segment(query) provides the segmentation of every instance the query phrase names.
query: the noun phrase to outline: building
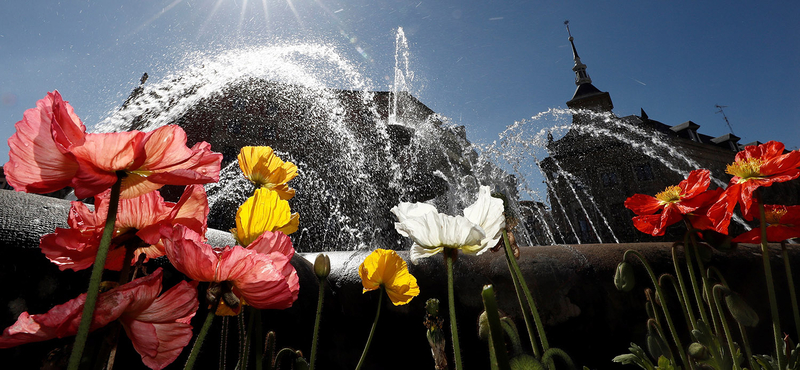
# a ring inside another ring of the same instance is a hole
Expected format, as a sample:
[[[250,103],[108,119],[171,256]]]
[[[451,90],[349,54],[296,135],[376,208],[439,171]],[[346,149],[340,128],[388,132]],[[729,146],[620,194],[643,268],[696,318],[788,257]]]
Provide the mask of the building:
[[[540,163],[546,179],[554,227],[560,229],[564,243],[628,242],[666,240],[678,240],[686,229],[679,226],[670,227],[664,237],[654,238],[640,232],[633,227],[631,219],[635,214],[624,207],[625,199],[637,193],[655,195],[671,185],[677,185],[692,170],[699,168],[710,169],[713,178],[711,188],[726,185],[731,176],[725,173],[727,164],[732,163],[737,152],[746,146],[760,143],[741,144],[738,137],[732,134],[713,137],[699,133],[700,124],[690,121],[671,126],[649,118],[643,108],[639,114],[620,117],[612,112],[613,104],[610,94],[595,87],[575,48],[574,39],[570,34],[569,39],[573,53],[576,90],[573,97],[565,104],[574,111],[572,126],[564,136],[555,140],[550,135],[547,146],[549,156]],[[766,201],[783,204],[797,204],[799,185],[795,182],[784,184],[777,184],[768,190]]]

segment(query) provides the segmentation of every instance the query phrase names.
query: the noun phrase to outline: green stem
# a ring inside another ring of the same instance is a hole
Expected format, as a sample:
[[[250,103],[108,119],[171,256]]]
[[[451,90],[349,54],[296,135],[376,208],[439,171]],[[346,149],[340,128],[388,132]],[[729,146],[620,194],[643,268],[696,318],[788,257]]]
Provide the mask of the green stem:
[[[523,276],[520,268],[515,258],[511,258],[511,263],[514,273],[515,273],[527,300],[532,315],[541,341],[542,347],[545,352],[549,349],[549,344],[545,333],[544,326],[538,311],[536,304]],[[506,230],[503,230],[504,241],[505,239],[507,242],[507,234]]]
[[[451,336],[454,353],[455,370],[463,370],[461,357],[456,318],[453,270],[453,264],[459,249],[454,249],[444,248],[444,257],[446,261],[446,268],[448,283],[448,299],[450,320]]]
[[[714,300],[710,298],[711,294],[711,283],[708,277],[708,274],[703,262],[699,253],[699,248],[694,233],[698,230],[692,230],[690,236],[691,244],[701,275],[703,290],[708,300],[709,311],[716,336],[720,334],[720,324],[715,313],[717,310]],[[708,325],[709,321],[703,321]],[[722,318],[719,319],[721,322]]]
[[[319,279],[319,286],[318,301],[315,320],[310,358],[310,364],[309,369],[314,370],[315,366],[316,356],[318,341],[318,336],[321,317],[323,306],[326,279],[322,278],[324,279]]]
[[[678,334],[670,314],[665,304],[666,297],[660,284],[650,265],[646,260],[642,254],[634,250],[627,250],[623,256],[623,261],[627,259],[628,254],[633,254],[639,259],[646,269],[656,290],[656,295],[663,306],[663,312],[675,344],[678,350],[679,355],[682,361],[689,369],[693,369],[693,364],[689,361],[684,348],[678,336]],[[654,309],[656,308],[657,304],[654,304]]]
[[[534,355],[537,359],[541,359],[541,354],[536,337],[536,333],[533,327],[533,318],[530,310],[526,307],[520,282],[518,277],[513,268],[512,260],[515,260],[506,232],[504,231],[503,235],[505,246],[505,252],[507,263],[509,269],[520,306],[526,326],[529,338],[533,351]]]
[[[742,343],[751,368],[752,369],[757,369],[755,361],[752,352],[749,340],[746,332],[746,328],[737,321],[737,323],[742,339]],[[723,286],[729,289],[730,288],[726,280],[719,270],[716,267],[712,266],[708,268],[707,276],[710,275],[710,272],[714,272],[717,277],[720,281]]]
[[[672,276],[667,274],[662,274],[659,278],[661,284],[661,280],[667,280],[671,283],[675,290],[681,307],[688,325],[687,326],[689,330],[694,329],[694,318],[691,314],[692,309],[689,302],[683,299],[688,299],[688,295],[687,297],[682,296],[682,292],[679,287],[679,283],[676,283],[676,279]]]
[[[788,252],[785,241],[781,242],[782,254],[784,265],[786,272],[789,292],[792,305],[793,312],[796,330],[797,339],[800,339],[800,311],[798,308],[798,304],[793,277]]]
[[[701,291],[697,284],[697,280],[695,270],[693,267],[692,256],[694,250],[696,250],[696,246],[692,237],[693,230],[690,223],[687,222],[687,239],[691,239],[692,245],[684,243],[684,252],[687,268],[689,272],[689,275],[697,304],[702,320],[707,323],[709,322],[704,303]],[[694,321],[691,328],[696,329]],[[698,264],[702,263],[698,257]]]
[[[645,292],[646,300],[647,302],[651,303],[653,311],[653,318],[658,325],[663,327],[659,313],[659,307],[660,307],[656,302],[655,298],[652,296],[653,292],[651,289],[647,288],[643,291]]]
[[[121,183],[124,175],[118,174],[118,178],[112,187],[109,202],[109,207],[106,221],[98,249],[94,265],[93,266],[84,306],[73,349],[70,356],[68,370],[77,370],[79,366],[88,336],[90,329],[99,292],[102,275],[113,235],[121,188]]]
[[[487,285],[483,287],[482,296],[485,310],[490,331],[490,342],[492,345],[492,351],[497,362],[498,369],[503,370],[510,370],[510,366],[501,323],[495,298],[494,290],[492,285]]]
[[[736,350],[724,312],[722,308],[719,296],[721,291],[724,287],[720,284],[713,287],[713,298],[715,302],[721,318],[721,322],[723,327],[725,336],[729,351],[729,354],[735,370],[740,368],[735,356]]]
[[[215,317],[216,305],[212,305],[207,315],[199,333],[192,348],[191,352],[187,361],[185,365],[184,370],[191,370],[195,363],[201,348],[204,340],[210,328],[214,318]]]
[[[576,370],[574,363],[568,354],[562,350],[558,348],[551,348],[544,352],[542,359],[542,363],[545,364],[552,361],[554,356],[560,357],[566,364],[568,369],[572,370]]]
[[[786,358],[782,354],[782,350],[783,342],[781,336],[781,328],[779,315],[771,268],[766,228],[766,217],[763,203],[759,192],[756,192],[756,200],[758,204],[760,218],[761,238],[761,247],[763,264],[765,272],[765,276],[771,311],[773,329],[773,333],[778,363],[780,369],[786,368]]]
[[[369,335],[363,352],[359,361],[355,369],[358,370],[362,367],[371,343],[372,342],[379,318],[380,316],[383,298],[385,294],[385,289],[382,284],[379,293],[380,295],[376,315]]]
[[[682,307],[687,318],[690,329],[695,329],[696,321],[691,303],[684,281],[677,255],[677,247],[680,243],[674,243],[671,249],[671,252],[673,260],[673,264],[675,268],[676,276],[680,290],[678,297],[681,302]],[[684,250],[684,254],[687,254],[686,243],[688,240],[688,231],[683,244]],[[687,260],[687,267],[691,270],[688,259]]]

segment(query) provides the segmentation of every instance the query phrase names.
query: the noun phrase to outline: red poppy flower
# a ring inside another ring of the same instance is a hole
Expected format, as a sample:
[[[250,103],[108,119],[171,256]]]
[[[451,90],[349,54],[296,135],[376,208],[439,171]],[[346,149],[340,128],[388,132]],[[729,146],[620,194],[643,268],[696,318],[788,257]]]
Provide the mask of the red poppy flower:
[[[26,111],[23,119],[16,124],[17,131],[8,141],[10,149],[9,161],[4,168],[9,183],[17,190],[38,193],[52,192],[72,185],[78,198],[90,197],[109,189],[117,180],[117,171],[123,171],[127,174],[122,184],[121,198],[133,198],[159,188],[166,184],[181,185],[200,184],[218,181],[222,154],[210,152],[210,145],[204,142],[198,143],[191,148],[186,147],[186,134],[179,126],[165,126],[148,133],[137,131],[114,133],[86,134],[85,128],[71,106],[63,100],[58,92],[54,91],[38,102],[36,107]]]
[[[765,215],[767,226],[767,242],[779,242],[793,238],[800,237],[800,206],[769,205],[765,205]],[[761,228],[755,228],[744,233],[733,239],[734,242],[749,243],[761,243]]]
[[[91,326],[91,331],[103,327],[113,321],[119,319],[137,352],[141,355],[144,364],[153,369],[162,369],[175,360],[192,337],[192,328],[190,322],[198,307],[196,283],[181,282],[160,296],[162,285],[162,271],[159,267],[153,274],[140,278],[99,295]],[[0,348],[8,348],[27,343],[71,336],[77,333],[86,297],[85,293],[76,298],[55,307],[45,314],[33,315],[23,312],[18,318],[15,324],[5,329],[0,337]]]
[[[708,216],[715,222],[716,231],[726,234],[732,216],[734,207],[738,203],[746,220],[753,220],[753,214],[751,207],[754,201],[753,192],[760,186],[770,186],[774,183],[788,181],[800,177],[800,152],[794,151],[784,154],[784,144],[774,141],[769,142],[756,146],[749,146],[735,156],[735,162],[727,166],[727,173],[733,175],[727,188],[718,201],[709,210]]]
[[[294,250],[288,237],[280,232],[266,232],[252,243],[249,249],[238,246],[228,246],[218,249],[202,242],[199,234],[181,225],[177,225],[173,228],[162,227],[162,235],[169,236],[164,238],[167,255],[174,267],[192,279],[206,282],[221,283],[223,292],[230,291],[243,304],[247,304],[259,309],[284,309],[290,307],[297,298],[299,290],[299,279],[295,269],[290,263]],[[241,305],[223,301],[235,315]],[[216,312],[221,313],[226,311],[224,307]]]
[[[187,186],[178,203],[165,202],[157,190],[132,199],[124,199],[120,201],[112,242],[105,268],[113,270],[120,270],[125,262],[125,244],[136,243],[134,257],[129,263],[134,263],[142,253],[149,259],[165,255],[160,232],[161,225],[183,224],[204,236],[207,229],[206,221],[209,210],[205,191],[201,185]],[[46,235],[40,240],[40,248],[45,255],[62,270],[71,269],[76,271],[88,268],[94,263],[108,212],[109,190],[95,197],[97,201],[95,211],[90,210],[83,202],[72,202],[68,220],[69,229],[57,228],[55,233]]]
[[[625,201],[624,205],[638,215],[633,218],[634,227],[643,232],[655,236],[663,235],[666,227],[671,225],[681,220],[683,216],[691,213],[706,204],[717,195],[717,191],[706,191],[710,183],[710,171],[703,169],[691,171],[688,177],[677,185],[670,186],[654,197],[642,194],[636,194]]]

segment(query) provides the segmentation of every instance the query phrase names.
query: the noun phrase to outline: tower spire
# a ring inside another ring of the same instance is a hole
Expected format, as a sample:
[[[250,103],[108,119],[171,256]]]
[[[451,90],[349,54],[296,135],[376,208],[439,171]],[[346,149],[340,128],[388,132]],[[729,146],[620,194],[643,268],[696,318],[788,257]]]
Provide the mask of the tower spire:
[[[569,27],[569,22],[567,19],[564,23],[567,29],[569,37],[568,40],[570,41],[573,53],[574,61],[574,65],[572,69],[576,75],[575,80],[575,84],[579,86],[580,85],[588,83],[591,84],[592,80],[586,72],[587,66],[581,62],[581,61],[574,44],[574,39],[571,35]]]

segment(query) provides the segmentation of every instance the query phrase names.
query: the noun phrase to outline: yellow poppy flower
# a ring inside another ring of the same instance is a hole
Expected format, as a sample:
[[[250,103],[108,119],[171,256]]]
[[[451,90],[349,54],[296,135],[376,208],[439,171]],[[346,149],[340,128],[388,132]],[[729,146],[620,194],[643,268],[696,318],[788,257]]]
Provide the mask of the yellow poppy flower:
[[[290,162],[285,162],[275,155],[273,149],[268,146],[249,146],[241,148],[238,160],[240,168],[247,179],[254,183],[257,187],[270,189],[276,191],[279,195],[281,199],[287,200],[292,198],[295,194],[295,190],[290,188],[286,183],[297,176],[297,166]]]
[[[281,231],[285,234],[291,234],[297,230],[299,222],[299,213],[291,214],[290,208],[288,202],[280,198],[277,192],[264,188],[259,188],[252,197],[239,207],[236,216],[236,228],[232,230],[234,235],[239,243],[243,246],[247,246],[251,243],[266,231],[274,232]]]
[[[411,299],[419,294],[419,289],[416,278],[409,273],[406,262],[393,250],[376,249],[371,253],[359,267],[359,275],[362,280],[363,292],[375,290],[382,286],[385,287],[387,294],[394,305],[400,305],[407,304]]]

